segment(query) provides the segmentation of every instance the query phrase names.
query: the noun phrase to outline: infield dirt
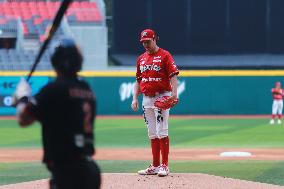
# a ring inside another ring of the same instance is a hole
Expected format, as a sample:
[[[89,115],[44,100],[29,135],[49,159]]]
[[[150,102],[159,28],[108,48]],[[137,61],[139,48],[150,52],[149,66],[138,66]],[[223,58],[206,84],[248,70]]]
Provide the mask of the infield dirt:
[[[166,177],[161,178],[156,176],[140,176],[136,174],[122,173],[107,173],[102,175],[102,189],[126,189],[130,188],[137,189],[283,189],[283,186],[279,186],[268,184],[254,182],[235,179],[228,178],[217,176],[202,174],[191,173],[185,174],[172,174]],[[21,183],[11,185],[1,186],[0,185],[0,189],[48,189],[48,180],[45,179],[36,181]]]
[[[203,174],[189,173],[170,174],[169,176],[162,178],[155,176],[140,176],[136,174],[114,173],[105,173],[102,177],[103,182],[102,185],[102,189],[122,189],[131,187],[135,189],[163,189],[167,188],[178,189],[188,188],[199,189],[228,189],[232,188],[237,189],[277,189],[284,188],[283,186],[278,186],[274,185],[241,180]],[[284,153],[283,149],[235,149],[219,148],[217,149],[172,149],[170,155],[170,160],[231,160],[235,159],[268,160],[284,160]],[[149,149],[138,148],[136,149],[129,148],[121,149],[107,149],[99,148],[94,158],[97,160],[149,160],[151,157],[151,153]],[[20,149],[0,149],[0,162],[24,162],[41,161],[42,149]],[[0,189],[48,189],[48,180],[40,180],[3,186],[0,186]],[[219,154],[225,151],[244,151],[252,153],[252,157],[228,158],[219,157]]]
[[[266,149],[262,148],[258,149],[242,148],[212,148],[208,149],[182,148],[178,148],[174,149],[171,149],[169,157],[172,160],[231,160],[235,159],[258,160],[284,160],[284,150],[279,148],[280,149]],[[100,160],[149,160],[151,157],[151,153],[150,149],[142,148],[114,148],[116,149],[108,148],[100,148],[96,150],[96,154],[93,159]],[[0,162],[25,162],[40,161],[43,153],[41,149],[22,149],[24,148],[16,149],[15,148],[9,149],[1,148],[0,151]],[[249,152],[253,155],[249,157],[220,157],[219,154],[228,151],[235,151]]]

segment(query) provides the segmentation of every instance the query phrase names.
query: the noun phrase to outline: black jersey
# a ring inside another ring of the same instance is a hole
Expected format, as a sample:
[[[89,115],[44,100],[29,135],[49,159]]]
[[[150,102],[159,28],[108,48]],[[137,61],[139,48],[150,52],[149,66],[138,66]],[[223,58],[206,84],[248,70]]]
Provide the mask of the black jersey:
[[[93,128],[95,116],[95,98],[87,83],[74,78],[74,79],[65,79],[58,79],[48,84],[40,90],[40,91],[35,97],[36,102],[32,109],[32,112],[35,116],[42,126],[42,135],[44,151],[44,157],[43,161],[47,162],[51,161],[55,162],[59,162],[71,160],[86,156],[94,155],[94,146],[93,142],[94,138],[93,133]]]

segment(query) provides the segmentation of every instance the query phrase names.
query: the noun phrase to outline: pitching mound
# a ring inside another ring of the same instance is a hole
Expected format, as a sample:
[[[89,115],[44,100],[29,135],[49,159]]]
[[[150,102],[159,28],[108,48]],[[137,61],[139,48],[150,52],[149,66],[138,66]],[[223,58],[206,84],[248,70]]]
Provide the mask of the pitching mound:
[[[128,188],[143,189],[147,188],[156,189],[163,189],[167,188],[178,189],[192,188],[197,189],[228,189],[232,188],[243,189],[279,189],[284,188],[283,186],[279,186],[267,184],[228,178],[218,176],[214,176],[203,174],[172,174],[166,177],[150,176],[140,176],[136,174],[107,173],[103,174],[103,178],[102,189],[123,189]],[[29,182],[11,185],[2,186],[0,189],[48,189],[47,180],[39,180],[37,181]]]

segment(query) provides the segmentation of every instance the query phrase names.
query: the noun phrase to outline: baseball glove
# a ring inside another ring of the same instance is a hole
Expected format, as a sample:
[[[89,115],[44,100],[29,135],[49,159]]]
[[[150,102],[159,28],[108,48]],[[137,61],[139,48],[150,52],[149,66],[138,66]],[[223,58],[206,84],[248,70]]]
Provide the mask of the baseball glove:
[[[154,106],[160,109],[164,110],[172,108],[172,107],[178,103],[178,99],[174,99],[170,96],[164,96],[157,98],[154,104]]]

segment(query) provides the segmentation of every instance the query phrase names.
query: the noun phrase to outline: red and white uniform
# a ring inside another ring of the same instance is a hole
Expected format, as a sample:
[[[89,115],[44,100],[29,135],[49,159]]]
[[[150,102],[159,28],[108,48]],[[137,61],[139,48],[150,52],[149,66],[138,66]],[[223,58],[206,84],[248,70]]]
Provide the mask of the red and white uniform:
[[[167,51],[162,49],[161,47],[157,52],[153,54],[149,54],[146,52],[139,56],[138,60],[137,61],[137,67],[136,78],[139,83],[141,92],[145,95],[148,96],[153,96],[158,93],[161,93],[172,90],[170,83],[170,78],[174,75],[179,73],[178,69],[174,62],[172,55]]]
[[[273,100],[272,111],[272,115],[282,115],[283,107],[283,102],[284,90],[280,88],[281,89],[276,88],[272,88],[271,93],[272,91]]]
[[[138,84],[139,82],[140,89],[143,94],[143,98],[142,107],[143,109],[145,122],[148,128],[148,135],[150,139],[163,138],[168,136],[168,124],[169,110],[162,110],[155,108],[154,103],[157,98],[161,96],[170,96],[172,89],[170,82],[171,76],[180,74],[171,54],[167,51],[161,48],[159,48],[157,52],[153,54],[149,54],[146,52],[139,56],[137,60],[137,68],[136,77]]]
[[[143,95],[142,107],[143,111],[144,119],[148,129],[148,135],[150,139],[152,152],[153,162],[147,169],[138,171],[138,174],[151,174],[155,173],[159,176],[165,176],[169,174],[168,162],[169,148],[168,125],[169,109],[165,110],[159,109],[154,106],[154,103],[157,98],[163,96],[171,96],[172,89],[171,82],[172,77],[179,74],[179,72],[171,54],[167,51],[157,46],[156,42],[158,38],[154,31],[150,29],[146,29],[141,32],[140,40],[146,50],[146,52],[139,56],[136,63],[137,67],[136,78],[140,91]],[[162,164],[160,164],[160,155],[162,155]],[[176,84],[176,78],[173,78],[174,83]],[[137,94],[138,90],[134,92]],[[137,104],[137,100],[136,102],[135,107]]]

